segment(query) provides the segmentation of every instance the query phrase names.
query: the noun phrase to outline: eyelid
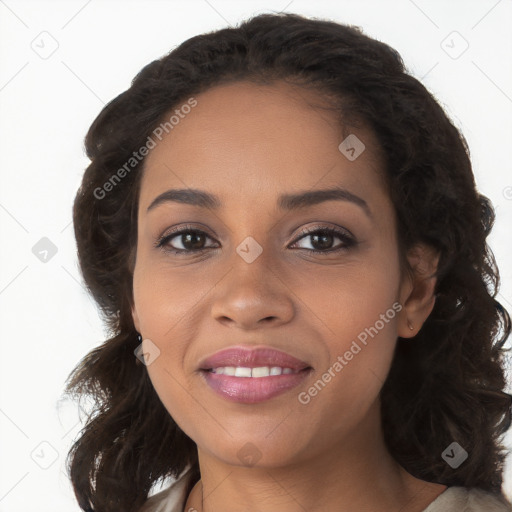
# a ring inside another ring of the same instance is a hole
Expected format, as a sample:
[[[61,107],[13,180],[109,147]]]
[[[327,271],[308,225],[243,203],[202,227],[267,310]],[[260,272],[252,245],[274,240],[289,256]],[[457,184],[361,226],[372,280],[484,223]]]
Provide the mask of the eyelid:
[[[305,235],[311,234],[322,231],[330,231],[351,238],[355,240],[355,236],[347,229],[340,226],[336,226],[328,224],[321,224],[323,223],[311,227],[307,227],[301,230],[297,236],[297,237],[301,237]],[[298,240],[298,238],[295,239]]]
[[[188,224],[184,224],[186,225],[181,225],[173,226],[164,230],[161,235],[157,237],[159,240],[174,234],[179,234],[183,232],[190,232],[188,231],[203,233],[207,235],[212,238],[215,238],[210,233],[210,231],[204,226],[199,227],[196,225]]]
[[[206,228],[199,228],[196,226],[189,224],[185,224],[171,227],[166,229],[161,235],[157,236],[156,240],[154,244],[155,247],[161,247],[166,240],[173,238],[181,234],[189,232],[194,232],[198,233],[203,234],[212,239],[215,239],[209,232]]]

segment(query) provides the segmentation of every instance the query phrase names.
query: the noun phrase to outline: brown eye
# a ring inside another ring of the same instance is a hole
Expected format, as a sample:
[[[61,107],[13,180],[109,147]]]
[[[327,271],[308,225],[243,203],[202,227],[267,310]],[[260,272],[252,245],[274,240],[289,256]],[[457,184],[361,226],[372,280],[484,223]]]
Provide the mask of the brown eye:
[[[303,240],[309,240],[312,247],[312,249],[305,247],[299,247],[299,248],[308,250],[310,252],[323,254],[337,251],[346,250],[353,246],[357,243],[353,237],[347,232],[332,228],[317,228],[303,232],[301,236],[294,245]],[[341,241],[337,245],[333,246],[336,240]]]
[[[198,232],[187,232],[178,235],[174,235],[170,240],[176,240],[180,243],[182,247],[175,247],[173,244],[173,247],[182,250],[198,250],[204,248],[205,240],[205,234]],[[166,242],[169,243],[170,241]]]
[[[171,234],[162,236],[157,242],[155,246],[165,251],[177,254],[182,254],[200,252],[210,247],[205,244],[208,239],[212,240],[211,237],[201,230],[192,229],[185,227]]]

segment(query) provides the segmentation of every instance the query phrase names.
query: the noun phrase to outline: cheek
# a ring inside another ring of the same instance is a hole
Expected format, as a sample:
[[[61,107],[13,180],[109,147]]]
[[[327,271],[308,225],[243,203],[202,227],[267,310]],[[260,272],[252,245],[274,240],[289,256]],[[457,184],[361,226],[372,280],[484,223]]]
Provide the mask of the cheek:
[[[371,260],[365,259],[364,263],[356,260],[338,268],[332,267],[328,268],[324,267],[312,268],[305,272],[294,277],[294,282],[290,287],[299,299],[298,303],[300,307],[298,314],[309,323],[316,326],[329,338],[340,338],[340,349],[343,349],[346,342],[354,339],[362,332],[378,323],[377,327],[383,337],[392,338],[396,337],[395,328],[397,308],[389,310],[397,300],[399,288],[399,270],[397,262],[392,257],[386,258],[381,251],[382,258],[376,257]],[[380,316],[385,314],[384,326]]]
[[[183,366],[187,351],[193,340],[201,337],[200,326],[200,317],[204,315],[203,305],[208,285],[205,275],[201,279],[195,274],[192,279],[190,269],[176,267],[170,268],[161,262],[145,260],[141,256],[135,268],[133,279],[134,299],[140,326],[140,331],[144,339],[149,339],[159,349],[159,356],[146,368],[154,388],[161,401],[177,423],[182,427],[182,422],[188,421],[195,408],[191,407],[189,391],[191,385],[190,376],[185,371]]]
[[[141,259],[136,265],[133,279],[134,299],[142,335],[148,338],[157,340],[172,339],[175,333],[192,324],[190,320],[204,299],[205,291],[208,287],[205,276],[200,276],[197,271],[184,267],[170,267],[166,265],[164,259],[156,261],[154,257],[153,260]]]
[[[308,385],[300,390],[299,401],[304,406],[298,409],[302,417],[323,418],[323,422],[333,432],[341,432],[351,428],[360,423],[377,400],[390,368],[392,362],[397,335],[396,320],[400,306],[389,292],[379,292],[375,289],[373,295],[362,301],[350,294],[350,288],[346,287],[331,300],[318,304],[323,320],[330,325],[322,329],[323,341],[328,353],[328,361],[316,368],[315,377]]]
[[[362,414],[377,396],[385,380],[391,364],[397,337],[397,317],[402,307],[397,300],[398,296],[400,274],[396,255],[388,248],[388,254],[384,251],[375,251],[375,257],[365,261],[364,266],[358,262],[339,269],[317,269],[308,273],[308,278],[298,279],[294,291],[305,305],[299,314],[308,317],[321,334],[327,347],[329,361],[320,368],[317,376],[326,386],[320,383],[317,390],[322,390],[316,404],[337,403],[355,415]]]

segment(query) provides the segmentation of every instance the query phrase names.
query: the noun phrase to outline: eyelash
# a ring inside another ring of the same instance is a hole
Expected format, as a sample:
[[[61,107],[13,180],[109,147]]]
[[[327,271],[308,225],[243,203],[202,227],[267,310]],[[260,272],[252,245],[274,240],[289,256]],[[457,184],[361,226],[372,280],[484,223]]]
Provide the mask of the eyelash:
[[[329,227],[316,227],[303,230],[298,236],[298,238],[292,243],[296,243],[309,235],[318,234],[324,234],[333,235],[343,241],[341,246],[325,250],[313,249],[302,249],[314,254],[324,255],[336,252],[347,251],[353,247],[358,243],[352,235],[347,231]],[[169,248],[165,246],[169,241],[181,235],[191,233],[203,235],[210,238],[208,234],[203,231],[191,226],[185,226],[172,231],[158,238],[154,246],[167,253],[171,253],[177,255],[201,254],[209,248],[186,250]]]

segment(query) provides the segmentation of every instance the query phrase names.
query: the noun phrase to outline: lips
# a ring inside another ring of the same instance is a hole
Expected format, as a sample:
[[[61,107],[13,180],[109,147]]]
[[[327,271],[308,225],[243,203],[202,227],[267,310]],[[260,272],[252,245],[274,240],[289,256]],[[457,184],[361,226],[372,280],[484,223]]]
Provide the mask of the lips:
[[[214,368],[225,367],[237,367],[254,368],[268,366],[277,366],[298,371],[311,367],[308,363],[286,353],[269,347],[248,348],[239,346],[222,350],[203,360],[199,365],[199,369],[208,371]]]

